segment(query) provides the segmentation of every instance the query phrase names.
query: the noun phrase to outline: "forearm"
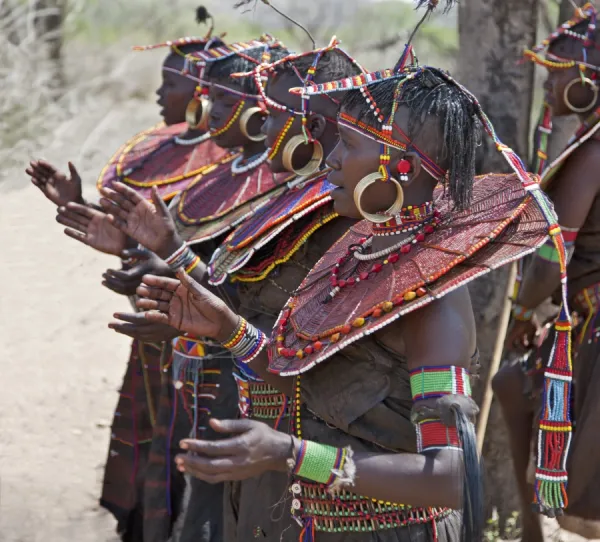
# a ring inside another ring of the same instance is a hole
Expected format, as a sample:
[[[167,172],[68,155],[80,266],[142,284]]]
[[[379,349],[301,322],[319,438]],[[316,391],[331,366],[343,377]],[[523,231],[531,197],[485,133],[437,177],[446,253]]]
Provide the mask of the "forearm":
[[[463,453],[455,450],[441,450],[435,453],[419,454],[402,453],[398,454],[369,454],[365,453],[355,454],[356,476],[352,492],[359,495],[387,502],[423,507],[445,507],[458,509],[462,506]]]
[[[269,362],[267,352],[265,348],[249,365],[250,369],[260,376],[268,385],[278,390],[289,397],[293,397],[294,383],[294,379],[290,377],[281,377],[269,371],[268,366]]]

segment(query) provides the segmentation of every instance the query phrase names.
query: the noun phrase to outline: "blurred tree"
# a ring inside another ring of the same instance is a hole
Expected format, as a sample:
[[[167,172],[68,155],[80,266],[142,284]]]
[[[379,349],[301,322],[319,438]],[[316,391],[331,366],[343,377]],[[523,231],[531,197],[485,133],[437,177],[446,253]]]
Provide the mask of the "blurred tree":
[[[533,63],[517,64],[525,48],[535,43],[540,0],[480,0],[459,3],[459,78],[477,96],[503,142],[511,147],[526,160],[529,154],[530,118],[533,97],[534,69]],[[484,458],[486,466],[487,506],[490,513],[495,508],[498,512],[501,534],[513,510],[518,510],[518,497],[514,480],[505,427],[498,407],[494,405],[490,414],[484,449]],[[476,399],[480,402],[497,333],[498,320],[504,301],[508,269],[500,269],[474,282],[470,289],[475,311],[482,368],[480,384],[475,387]],[[507,171],[509,167],[488,139],[484,144],[483,171]]]
[[[65,84],[64,68],[62,50],[64,39],[64,22],[67,6],[67,0],[30,0],[30,8],[33,15],[33,25],[36,39],[43,43],[47,56],[49,62],[48,66],[50,71],[49,86],[50,93],[53,98],[57,98],[60,94]]]

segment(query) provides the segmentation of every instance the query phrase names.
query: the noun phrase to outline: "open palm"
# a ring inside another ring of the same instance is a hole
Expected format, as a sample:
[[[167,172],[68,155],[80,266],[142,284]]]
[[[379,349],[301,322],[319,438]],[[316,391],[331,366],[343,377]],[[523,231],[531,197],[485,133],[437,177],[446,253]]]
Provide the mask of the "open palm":
[[[164,258],[170,254],[181,245],[182,241],[178,239],[175,224],[165,204],[154,189],[152,195],[153,203],[149,202],[136,192],[123,184],[117,183],[114,190],[105,188],[100,190],[105,197],[100,202],[103,208],[109,215],[109,219],[113,225],[145,247]]]
[[[58,211],[57,222],[68,227],[64,230],[66,235],[102,252],[119,257],[126,246],[126,235],[112,224],[106,214],[98,210],[76,203],[70,203],[65,207],[60,207]]]
[[[179,272],[180,280],[148,275],[144,277],[142,285],[137,289],[137,293],[140,297],[136,303],[139,308],[149,310],[146,314],[147,319],[154,322],[166,324],[197,337],[206,337],[225,342],[231,335],[237,326],[238,316],[226,306],[223,302],[184,273]]]
[[[69,161],[69,165],[70,176],[60,171],[53,165],[43,160],[39,160],[30,162],[30,167],[26,169],[26,173],[30,176],[33,184],[52,202],[58,206],[64,206],[71,202],[84,203],[82,196],[82,185],[81,178],[74,165]]]

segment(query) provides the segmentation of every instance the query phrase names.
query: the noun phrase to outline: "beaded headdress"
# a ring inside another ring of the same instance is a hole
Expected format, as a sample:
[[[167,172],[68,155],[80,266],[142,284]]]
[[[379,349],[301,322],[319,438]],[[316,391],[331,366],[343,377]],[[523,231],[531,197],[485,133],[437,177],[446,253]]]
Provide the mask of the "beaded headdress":
[[[562,308],[556,323],[556,336],[552,355],[545,372],[544,403],[546,407],[542,414],[539,439],[540,451],[536,476],[536,503],[541,511],[547,513],[566,507],[566,461],[571,435],[571,422],[569,408],[570,386],[572,371],[570,344],[571,321],[567,301],[566,250],[556,214],[535,179],[528,174],[523,163],[514,151],[502,143],[477,99],[463,86],[441,69],[408,63],[414,51],[409,41],[394,69],[362,74],[335,82],[320,84],[310,84],[290,91],[303,96],[311,96],[343,90],[357,89],[361,91],[380,127],[376,130],[346,114],[340,114],[339,123],[381,143],[380,174],[383,182],[389,180],[390,147],[413,151],[421,157],[424,167],[436,180],[441,180],[448,175],[424,155],[398,126],[394,119],[402,100],[403,86],[406,82],[426,77],[429,72],[455,87],[468,99],[484,129],[516,175],[524,188],[534,200],[548,226],[548,233],[552,239],[559,255],[562,291]],[[386,119],[369,89],[385,81],[397,81],[390,116]],[[419,24],[436,8],[438,1],[419,0],[418,6],[427,4],[427,12]],[[401,134],[403,141],[396,140],[392,135],[394,128]]]
[[[267,107],[279,111],[286,112],[290,115],[290,119],[282,131],[278,140],[283,140],[295,116],[301,116],[302,131],[307,143],[315,141],[308,127],[308,116],[310,112],[310,95],[302,95],[302,106],[300,111],[278,102],[267,95],[266,88],[266,82],[269,76],[274,74],[282,66],[290,65],[304,88],[311,84],[318,69],[318,65],[324,54],[335,50],[346,56],[357,68],[361,73],[365,71],[355,59],[340,47],[340,41],[334,36],[327,46],[298,54],[291,54],[273,63],[260,63],[252,72],[233,74],[233,77],[253,77],[260,94]],[[292,64],[299,59],[314,55],[312,63],[304,75]],[[271,151],[271,160],[280,148],[276,143]]]

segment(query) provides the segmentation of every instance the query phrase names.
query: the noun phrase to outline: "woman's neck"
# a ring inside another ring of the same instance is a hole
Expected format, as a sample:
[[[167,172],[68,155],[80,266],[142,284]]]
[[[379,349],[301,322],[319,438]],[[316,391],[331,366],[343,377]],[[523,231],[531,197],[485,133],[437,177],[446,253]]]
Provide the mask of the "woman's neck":
[[[245,160],[249,159],[265,152],[266,148],[263,140],[256,142],[248,142],[243,148],[243,156]]]

